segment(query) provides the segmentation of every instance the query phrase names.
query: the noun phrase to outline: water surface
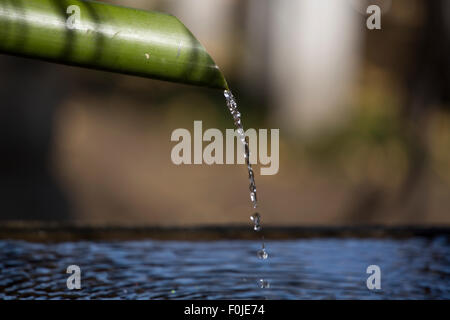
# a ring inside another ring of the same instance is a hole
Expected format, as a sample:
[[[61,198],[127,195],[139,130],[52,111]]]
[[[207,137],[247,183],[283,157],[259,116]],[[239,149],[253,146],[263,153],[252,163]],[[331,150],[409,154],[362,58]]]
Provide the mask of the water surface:
[[[262,262],[255,254],[261,245],[259,241],[241,240],[196,242],[143,240],[137,241],[89,241],[46,243],[37,243],[14,240],[0,240],[0,299],[228,299],[450,299],[450,242],[448,237],[440,236],[429,239],[418,237],[398,240],[388,239],[311,239],[271,241],[267,243],[272,258]],[[382,273],[380,291],[370,291],[366,286],[366,268],[371,264],[379,265]],[[67,277],[66,268],[73,263],[81,267],[81,290],[68,290],[66,284]],[[257,284],[260,277],[270,281],[270,289],[260,289]]]

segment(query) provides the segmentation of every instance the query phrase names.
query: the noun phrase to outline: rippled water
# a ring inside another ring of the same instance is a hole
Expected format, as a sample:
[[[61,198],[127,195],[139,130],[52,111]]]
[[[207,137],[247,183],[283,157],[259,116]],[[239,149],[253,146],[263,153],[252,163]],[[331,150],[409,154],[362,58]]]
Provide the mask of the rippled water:
[[[320,299],[394,299],[401,298],[450,299],[450,239],[443,236],[432,239],[414,238],[405,240],[347,239],[324,239],[281,241],[272,241],[267,244],[272,253],[271,259],[261,263],[255,253],[260,246],[258,241],[227,241],[193,242],[165,241],[69,242],[48,244],[19,241],[0,241],[0,299],[18,298],[23,299],[49,298],[106,299],[112,298],[127,299]],[[366,288],[366,267],[373,264],[381,267],[381,291],[371,291]],[[81,290],[69,291],[66,286],[66,268],[73,263],[81,267]],[[270,289],[259,289],[256,284],[261,277],[270,281]]]

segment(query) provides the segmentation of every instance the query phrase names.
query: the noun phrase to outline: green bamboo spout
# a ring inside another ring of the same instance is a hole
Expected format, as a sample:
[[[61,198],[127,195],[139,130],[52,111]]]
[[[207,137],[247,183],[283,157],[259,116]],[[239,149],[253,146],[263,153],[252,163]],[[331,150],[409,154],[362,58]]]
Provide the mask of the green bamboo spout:
[[[112,5],[91,1],[69,0],[0,0],[0,53],[29,57],[60,63],[183,83],[222,89],[228,89],[227,84],[222,73],[205,49],[186,27],[174,16]]]

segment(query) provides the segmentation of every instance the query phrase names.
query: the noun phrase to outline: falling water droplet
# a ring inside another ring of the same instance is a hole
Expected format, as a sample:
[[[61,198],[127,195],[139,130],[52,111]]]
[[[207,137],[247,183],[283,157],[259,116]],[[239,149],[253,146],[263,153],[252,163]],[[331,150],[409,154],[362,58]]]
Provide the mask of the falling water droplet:
[[[236,130],[237,133],[241,142],[244,146],[246,145],[245,134],[244,130],[241,128],[240,128]]]
[[[258,280],[258,284],[260,288],[270,288],[270,283],[268,281],[261,278],[261,279]]]
[[[253,204],[253,208],[256,208],[257,207],[256,202],[256,194],[255,192],[251,192],[250,194],[250,198]]]
[[[268,258],[268,254],[264,247],[262,249],[258,250],[257,255],[259,259],[266,260]]]
[[[259,224],[260,222],[260,217],[259,212],[258,214],[257,212],[253,214],[250,218],[255,224]]]
[[[255,213],[249,218],[253,221],[254,225],[254,230],[256,231],[260,231],[261,229],[260,222],[261,218],[258,212]]]

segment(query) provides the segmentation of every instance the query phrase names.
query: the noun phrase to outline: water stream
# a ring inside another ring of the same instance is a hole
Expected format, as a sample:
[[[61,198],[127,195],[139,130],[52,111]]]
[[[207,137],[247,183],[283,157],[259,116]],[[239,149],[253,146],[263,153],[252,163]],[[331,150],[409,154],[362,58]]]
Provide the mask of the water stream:
[[[252,204],[253,210],[257,208],[258,204],[255,179],[254,174],[250,160],[250,151],[248,137],[246,137],[244,128],[241,117],[241,114],[238,109],[236,100],[231,91],[225,89],[224,94],[227,106],[233,118],[233,119],[239,139],[243,145],[245,162],[247,167],[249,182],[250,199]],[[262,228],[261,225],[261,215],[256,211],[250,218],[253,223],[253,228],[255,232],[260,232]],[[262,236],[262,247],[257,252],[257,256],[259,259],[266,260],[268,256],[264,241],[264,236]],[[261,278],[257,281],[260,288],[269,288],[270,284],[267,280]]]

